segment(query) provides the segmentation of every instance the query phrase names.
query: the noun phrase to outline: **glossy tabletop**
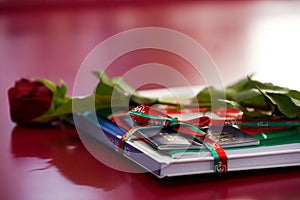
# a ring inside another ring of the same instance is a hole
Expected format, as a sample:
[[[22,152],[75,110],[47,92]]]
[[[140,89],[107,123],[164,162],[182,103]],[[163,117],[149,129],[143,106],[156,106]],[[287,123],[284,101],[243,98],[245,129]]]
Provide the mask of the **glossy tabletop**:
[[[75,1],[48,1],[44,3],[28,0],[26,1],[0,1],[0,8],[0,125],[0,199],[6,200],[77,199],[216,199],[300,199],[300,167],[279,168],[238,172],[232,172],[225,174],[209,174],[159,179],[148,173],[131,173],[115,170],[98,161],[86,150],[73,126],[63,123],[50,127],[27,127],[17,126],[10,121],[7,93],[8,88],[13,86],[14,81],[22,77],[40,77],[54,80],[60,78],[65,81],[69,89],[68,94],[72,96],[72,90],[78,69],[85,58],[96,45],[113,35],[129,29],[143,27],[162,27],[178,31],[192,38],[203,46],[216,64],[225,85],[254,72],[256,78],[265,81],[271,81],[278,84],[300,90],[298,69],[300,65],[299,55],[300,49],[300,3],[296,1],[185,1],[161,2],[117,1],[113,2]],[[178,69],[186,63],[168,55],[156,56],[156,52],[146,51],[143,55],[139,52],[119,58],[110,67],[110,75],[116,75],[142,63],[157,62],[165,63]],[[101,152],[117,164],[132,168],[138,167],[114,152],[98,144]],[[181,67],[182,72],[188,68]]]

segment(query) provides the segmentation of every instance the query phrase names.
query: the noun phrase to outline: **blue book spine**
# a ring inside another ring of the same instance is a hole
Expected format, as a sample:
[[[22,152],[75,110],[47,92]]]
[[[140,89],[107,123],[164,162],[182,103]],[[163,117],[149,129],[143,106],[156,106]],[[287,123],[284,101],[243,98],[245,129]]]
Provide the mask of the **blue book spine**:
[[[161,170],[161,163],[155,160],[134,146],[133,146],[127,142],[125,143],[123,151],[119,151],[119,146],[120,138],[126,133],[112,122],[105,118],[101,116],[97,116],[97,120],[92,117],[87,113],[83,113],[74,116],[74,120],[76,124],[77,129],[82,133],[79,134],[87,134],[95,139],[100,142],[115,150],[123,153],[123,155],[136,163],[146,169],[150,172],[159,177],[162,177]],[[100,131],[102,128],[102,132]],[[105,133],[103,134],[100,133]]]

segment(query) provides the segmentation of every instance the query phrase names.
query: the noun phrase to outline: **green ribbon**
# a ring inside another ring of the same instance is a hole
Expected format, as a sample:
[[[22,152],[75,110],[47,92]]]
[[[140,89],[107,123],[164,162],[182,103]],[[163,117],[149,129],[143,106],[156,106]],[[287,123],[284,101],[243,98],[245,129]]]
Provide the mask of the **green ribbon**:
[[[207,137],[204,142],[200,137],[205,137],[206,133],[197,127],[193,125],[185,123],[180,121],[176,118],[161,117],[147,114],[148,113],[139,112],[134,110],[130,110],[127,114],[138,116],[147,119],[157,120],[159,122],[163,125],[163,127],[168,127],[173,129],[177,131],[178,130],[177,126],[182,126],[186,128],[182,132],[186,134],[190,134],[194,135],[196,140],[204,145],[211,152],[214,159],[214,168],[215,172],[227,172],[227,157],[225,152],[220,145],[219,145],[214,141]],[[136,126],[131,129],[125,134],[121,137],[119,145],[119,149],[123,151],[125,142],[133,135],[138,131],[162,127],[161,125],[155,125],[155,121],[149,124],[149,121],[145,121],[143,122],[139,122],[140,125],[142,124],[143,126]]]

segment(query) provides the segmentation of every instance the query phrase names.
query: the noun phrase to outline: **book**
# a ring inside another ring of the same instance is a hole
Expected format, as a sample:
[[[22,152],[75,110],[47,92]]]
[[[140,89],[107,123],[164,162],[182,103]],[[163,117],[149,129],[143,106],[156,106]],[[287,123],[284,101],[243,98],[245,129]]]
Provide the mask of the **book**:
[[[123,140],[132,123],[127,116],[122,120],[126,126],[119,126],[106,118],[91,112],[86,112],[73,115],[77,129],[82,135],[91,137],[121,154],[130,160],[136,163],[159,178],[170,176],[177,176],[208,173],[216,173],[215,163],[216,158],[212,151],[204,145],[192,137],[188,137],[177,132],[173,134],[172,130],[164,129],[155,130],[155,129],[140,130],[126,141]],[[274,122],[265,124],[260,122],[250,123],[250,127],[235,126],[240,125],[242,115],[241,111],[235,110],[230,108],[225,110],[216,110],[204,114],[212,120],[224,122],[229,125],[229,130],[224,130],[214,136],[213,129],[209,129],[212,139],[221,144],[223,149],[226,154],[227,164],[225,171],[233,171],[292,166],[300,166],[300,131],[299,122],[293,123],[284,123],[284,126],[276,127],[268,126]],[[202,87],[193,87],[194,94],[192,94],[183,87],[170,90],[161,89],[145,91],[141,91],[142,96],[167,98],[175,94],[176,98],[194,96]],[[168,111],[168,114],[183,120],[187,120],[203,116],[203,110],[189,108],[176,112]],[[235,145],[236,133],[240,138]],[[174,139],[168,138],[170,134],[176,136]],[[206,127],[202,127],[202,131],[206,131]],[[119,144],[123,142],[121,150]],[[154,133],[162,133],[160,136]]]
[[[123,151],[120,151],[119,145],[122,137],[126,131],[107,119],[97,114],[97,119],[92,117],[92,113],[86,112],[74,115],[74,119],[78,130],[81,130],[82,134],[86,134],[121,153],[126,157],[139,165],[159,178],[177,176],[196,174],[211,173],[215,173],[214,158],[212,152],[205,148],[187,148],[163,149],[155,148],[146,141],[135,135],[124,143]],[[228,161],[227,171],[250,170],[255,169],[281,167],[294,166],[300,165],[300,127],[293,127],[287,129],[256,134],[251,135],[256,139],[255,141],[259,140],[259,145],[257,142],[252,145],[241,145],[233,147],[224,147]]]
[[[203,144],[196,141],[194,135],[189,135],[182,133],[166,128],[155,128],[147,130],[139,131],[136,133],[143,139],[155,148],[159,150],[164,150],[187,149],[204,149],[205,147]],[[203,128],[202,131],[207,132],[207,136],[216,142],[224,148],[233,147],[245,146],[258,145],[260,141],[254,137],[235,127],[230,125],[222,127],[222,131],[219,133],[219,129],[215,127]],[[130,130],[134,125],[134,123],[128,115],[118,115],[118,126],[124,127],[124,131]]]

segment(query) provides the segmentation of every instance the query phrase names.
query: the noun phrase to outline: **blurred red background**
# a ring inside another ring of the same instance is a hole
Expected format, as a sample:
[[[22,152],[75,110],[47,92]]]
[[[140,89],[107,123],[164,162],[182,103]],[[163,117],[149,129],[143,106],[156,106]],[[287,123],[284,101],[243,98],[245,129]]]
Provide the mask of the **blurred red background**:
[[[203,193],[208,198],[232,198],[265,199],[269,196],[264,192],[272,189],[271,197],[290,199],[299,196],[299,169],[253,172],[249,175],[245,173],[222,177],[208,176],[192,178],[181,178],[175,184],[170,181],[158,182],[148,176],[121,174],[98,163],[85,151],[78,138],[74,140],[73,133],[74,129],[65,127],[53,129],[31,131],[27,129],[15,127],[9,117],[7,91],[19,77],[40,77],[55,80],[59,78],[65,80],[71,95],[77,72],[81,64],[94,47],[109,37],[132,28],[147,27],[162,27],[178,31],[192,38],[204,47],[215,63],[225,84],[229,84],[251,73],[255,73],[255,78],[300,90],[298,74],[300,45],[300,1],[143,1],[121,0],[117,1],[71,0],[66,1],[50,0],[45,1],[33,0],[0,0],[0,109],[1,113],[0,154],[1,192],[5,191],[6,197],[28,199],[53,197],[95,199],[99,197],[114,199],[120,194],[131,199],[145,192],[149,197],[184,197],[197,198]],[[185,74],[193,84],[204,84],[203,79],[197,79],[190,65],[182,59],[170,53],[152,50],[142,50],[124,55],[111,64],[108,71],[110,76],[119,75],[136,66],[151,62],[163,63]],[[216,192],[198,181],[202,178],[217,188]],[[91,170],[88,176],[73,176],[81,170]],[[79,154],[87,165],[76,166],[72,161],[80,160]],[[178,83],[175,77],[164,76],[175,87]],[[94,182],[93,177],[100,178],[102,175],[107,182]],[[70,158],[71,165],[65,165],[64,158]],[[189,186],[204,189],[191,192]],[[32,170],[42,168],[49,165],[53,167],[42,170]],[[89,88],[94,86],[84,85],[83,87]],[[37,134],[45,132],[42,137]],[[55,136],[51,133],[62,133]],[[31,147],[37,145],[37,150]],[[69,172],[66,168],[73,168]]]

